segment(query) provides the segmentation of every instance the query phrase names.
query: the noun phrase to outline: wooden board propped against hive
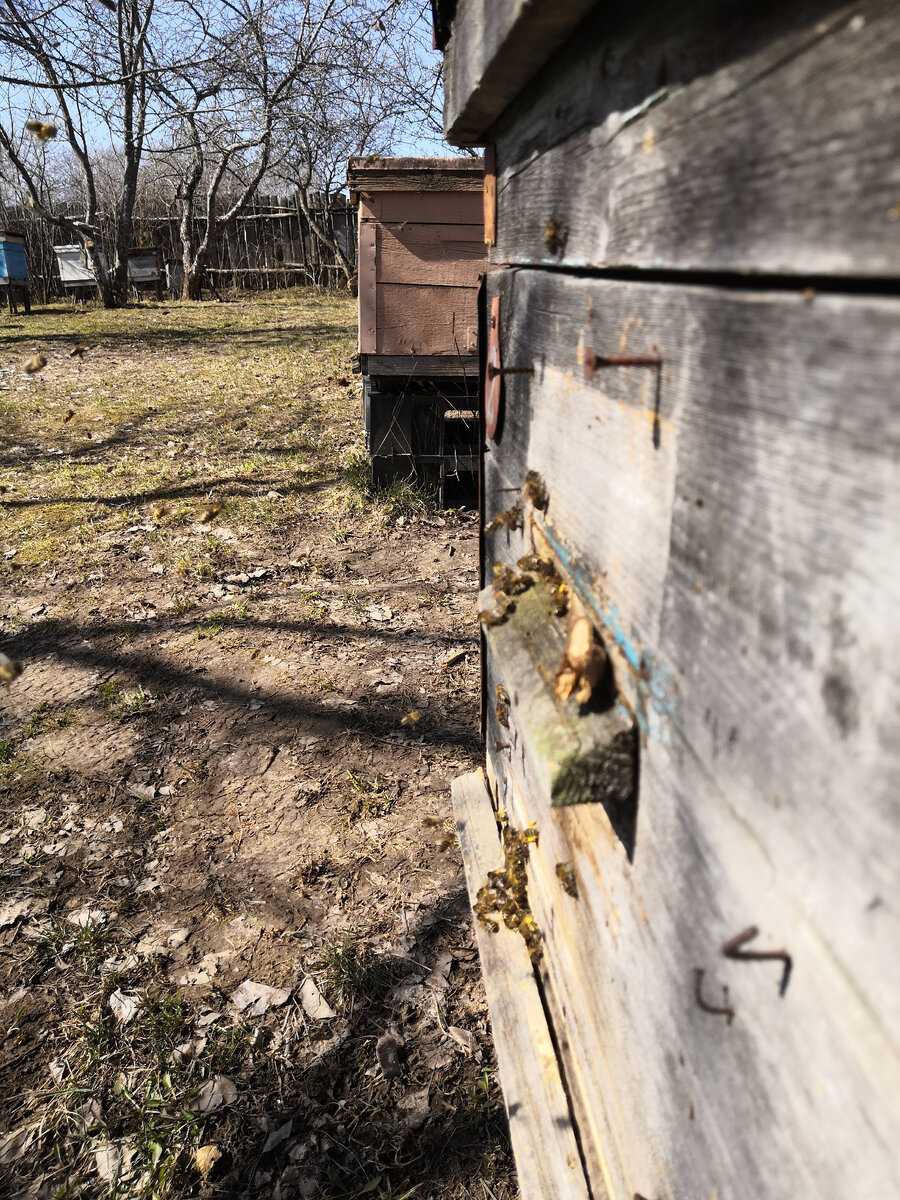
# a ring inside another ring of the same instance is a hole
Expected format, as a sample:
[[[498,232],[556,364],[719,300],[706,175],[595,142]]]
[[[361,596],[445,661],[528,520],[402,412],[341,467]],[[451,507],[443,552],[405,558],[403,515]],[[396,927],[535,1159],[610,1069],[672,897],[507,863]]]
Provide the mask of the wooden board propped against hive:
[[[573,1124],[529,954],[520,935],[502,926],[494,934],[475,922],[476,936],[491,1013],[494,1039],[513,1147],[519,1171],[521,1200],[589,1200]],[[500,839],[483,770],[478,770],[454,780],[452,787],[454,815],[472,905],[488,872],[502,865]]]

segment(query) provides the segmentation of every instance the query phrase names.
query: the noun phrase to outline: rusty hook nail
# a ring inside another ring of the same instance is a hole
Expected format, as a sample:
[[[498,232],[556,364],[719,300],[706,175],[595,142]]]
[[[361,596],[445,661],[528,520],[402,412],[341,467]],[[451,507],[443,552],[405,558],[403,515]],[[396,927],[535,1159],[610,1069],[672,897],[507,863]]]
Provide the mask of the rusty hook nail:
[[[494,364],[489,363],[487,369],[487,374],[489,381],[498,376],[504,377],[508,375],[520,374],[527,375],[534,375],[534,367],[515,367],[497,368]]]
[[[708,1004],[704,999],[702,993],[702,987],[705,971],[701,968],[695,968],[695,999],[698,1006],[702,1011],[713,1014],[726,1016],[727,1024],[730,1025],[735,1015],[735,1011],[731,1005],[716,1006]]]
[[[786,950],[758,951],[743,949],[744,945],[758,936],[760,930],[755,926],[750,926],[722,945],[722,954],[727,957],[740,960],[756,961],[781,960],[784,964],[779,990],[779,995],[783,997],[787,989],[792,970],[792,957]]]

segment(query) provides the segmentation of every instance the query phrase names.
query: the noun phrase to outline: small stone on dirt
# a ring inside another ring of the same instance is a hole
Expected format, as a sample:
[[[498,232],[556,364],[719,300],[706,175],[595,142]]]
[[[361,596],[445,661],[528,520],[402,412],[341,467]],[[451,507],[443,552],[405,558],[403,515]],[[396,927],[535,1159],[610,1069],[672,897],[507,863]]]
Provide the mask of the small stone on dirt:
[[[399,1077],[402,1073],[402,1067],[400,1061],[400,1052],[405,1044],[403,1039],[395,1028],[390,1028],[379,1038],[376,1044],[376,1056],[385,1079],[391,1079]]]

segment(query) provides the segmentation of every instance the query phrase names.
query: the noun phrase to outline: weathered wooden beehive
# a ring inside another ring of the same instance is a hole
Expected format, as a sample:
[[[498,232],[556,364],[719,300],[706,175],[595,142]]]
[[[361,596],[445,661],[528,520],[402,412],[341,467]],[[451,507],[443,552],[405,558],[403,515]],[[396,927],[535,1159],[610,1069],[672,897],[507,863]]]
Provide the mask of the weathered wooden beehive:
[[[454,785],[458,826],[473,902],[499,932],[477,927],[523,1196],[666,1200],[852,1200],[900,1195],[900,892],[900,655],[900,165],[900,10],[895,3],[596,3],[591,0],[436,0],[438,41],[446,44],[446,134],[454,144],[485,146],[492,260],[511,265],[486,275],[483,585],[486,771]],[[583,706],[558,676],[576,613],[587,614],[610,665]],[[495,810],[508,813],[506,874],[487,878],[502,862]],[[528,848],[527,895],[521,890],[523,846]],[[515,576],[524,555],[534,584]]]
[[[480,277],[486,266],[482,199],[483,159],[383,158],[351,158],[347,175],[353,203],[358,204],[359,359],[364,381],[364,412],[367,442],[375,481],[379,483],[412,475],[437,485],[443,494],[448,477],[473,479],[477,473],[477,296]]]

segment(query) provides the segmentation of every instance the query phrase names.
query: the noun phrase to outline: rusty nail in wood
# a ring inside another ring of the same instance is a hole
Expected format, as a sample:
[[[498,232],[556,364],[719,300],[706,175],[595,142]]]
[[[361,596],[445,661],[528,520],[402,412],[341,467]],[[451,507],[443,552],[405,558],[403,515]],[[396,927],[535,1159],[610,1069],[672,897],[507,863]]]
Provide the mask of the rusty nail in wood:
[[[781,960],[784,964],[779,990],[779,995],[784,996],[788,986],[792,970],[792,958],[786,950],[756,951],[743,949],[744,945],[759,935],[759,929],[755,926],[750,926],[726,942],[722,947],[722,954],[727,957],[740,960],[756,961]]]
[[[487,369],[487,375],[489,380],[493,380],[498,375],[502,377],[509,375],[517,374],[534,375],[534,367],[514,367],[498,368],[489,362]]]
[[[735,1012],[731,1005],[716,1006],[708,1004],[704,999],[702,993],[702,985],[705,972],[703,968],[695,968],[695,999],[698,1006],[702,1011],[713,1014],[725,1016],[729,1026],[734,1018]]]
[[[590,378],[597,367],[618,367],[661,366],[663,361],[661,355],[617,355],[599,356],[589,349],[584,351],[584,364],[586,377]]]

